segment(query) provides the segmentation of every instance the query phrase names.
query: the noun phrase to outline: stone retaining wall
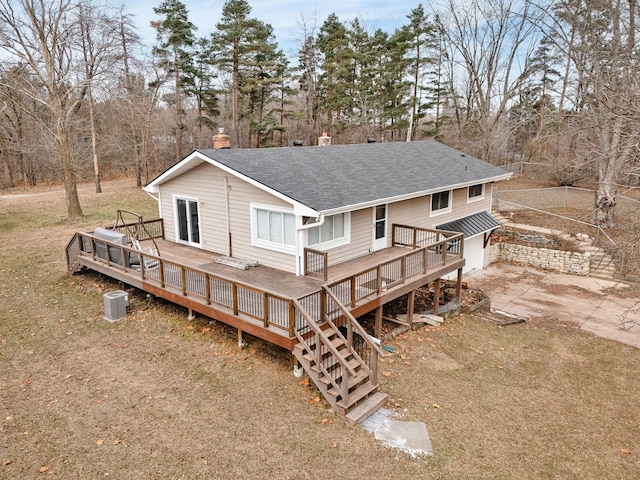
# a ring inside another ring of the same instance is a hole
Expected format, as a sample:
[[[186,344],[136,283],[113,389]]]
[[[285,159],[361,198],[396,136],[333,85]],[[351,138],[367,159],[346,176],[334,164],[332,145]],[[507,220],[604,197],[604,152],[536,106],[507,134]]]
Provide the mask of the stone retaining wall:
[[[517,244],[513,243],[499,242],[501,243],[492,243],[490,249],[490,262],[498,260],[523,264],[539,268],[546,269],[569,274],[587,276],[590,272],[590,253],[563,251]]]

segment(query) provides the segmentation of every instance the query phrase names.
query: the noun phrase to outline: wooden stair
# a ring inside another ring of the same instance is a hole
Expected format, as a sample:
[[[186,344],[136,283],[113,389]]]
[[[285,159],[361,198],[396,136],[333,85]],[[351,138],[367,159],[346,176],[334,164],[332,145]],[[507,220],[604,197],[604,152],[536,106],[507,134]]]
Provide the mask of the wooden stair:
[[[328,347],[315,339],[319,337],[310,338],[306,343],[298,343],[294,348],[293,353],[317,388],[323,395],[336,414],[345,417],[353,424],[360,423],[385,403],[387,395],[377,391],[379,386],[376,378],[377,374],[376,369],[371,369],[354,348],[349,346],[346,339],[338,329],[331,323],[322,324],[322,332],[332,347]],[[377,355],[376,351],[371,354]]]

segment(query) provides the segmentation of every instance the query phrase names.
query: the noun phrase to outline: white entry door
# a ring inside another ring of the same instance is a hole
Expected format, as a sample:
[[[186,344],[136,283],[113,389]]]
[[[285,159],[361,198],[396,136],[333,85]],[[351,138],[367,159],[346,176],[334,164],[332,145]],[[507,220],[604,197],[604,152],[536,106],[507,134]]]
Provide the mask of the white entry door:
[[[387,205],[379,205],[374,208],[373,246],[371,250],[376,251],[387,247]]]

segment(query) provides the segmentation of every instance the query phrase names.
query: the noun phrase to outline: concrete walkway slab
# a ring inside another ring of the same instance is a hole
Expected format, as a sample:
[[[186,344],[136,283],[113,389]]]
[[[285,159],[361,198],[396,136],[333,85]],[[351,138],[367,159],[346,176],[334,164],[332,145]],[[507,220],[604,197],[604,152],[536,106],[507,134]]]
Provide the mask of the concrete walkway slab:
[[[387,446],[401,450],[413,457],[432,455],[433,451],[428,433],[425,424],[421,422],[409,422],[403,421],[387,420],[374,433],[376,439],[383,441]]]
[[[382,441],[387,447],[400,450],[415,458],[432,455],[433,451],[430,439],[425,424],[421,422],[411,422],[395,420],[391,419],[397,414],[393,411],[385,408],[380,408],[367,419],[361,423],[362,428],[373,434],[377,440]]]
[[[548,272],[529,267],[498,263],[481,270],[475,270],[466,274],[465,278],[470,288],[482,290],[491,300],[492,308],[527,318],[553,318],[562,322],[574,324],[580,328],[600,336],[640,348],[640,298],[638,294],[639,288],[622,282]]]

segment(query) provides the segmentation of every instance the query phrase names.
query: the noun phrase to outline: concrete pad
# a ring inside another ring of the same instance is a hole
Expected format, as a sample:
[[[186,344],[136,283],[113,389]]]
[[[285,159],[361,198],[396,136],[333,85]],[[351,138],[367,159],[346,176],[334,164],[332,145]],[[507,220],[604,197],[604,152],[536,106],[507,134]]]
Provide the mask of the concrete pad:
[[[428,433],[425,424],[421,422],[407,422],[391,419],[398,415],[392,410],[380,408],[360,424],[361,427],[374,435],[376,439],[382,441],[387,447],[398,449],[406,453],[415,458],[427,455],[432,455],[433,451]]]
[[[398,421],[387,419],[384,423],[377,428],[374,433],[376,439],[383,441],[389,447],[401,450],[413,457],[419,457],[433,454],[433,450],[425,424],[421,422],[410,422]]]
[[[466,274],[465,278],[470,288],[481,289],[491,300],[491,307],[526,318],[547,317],[574,324],[594,334],[640,348],[640,299],[629,295],[630,285],[618,281],[554,273],[521,266],[498,263],[481,270],[475,270]]]

